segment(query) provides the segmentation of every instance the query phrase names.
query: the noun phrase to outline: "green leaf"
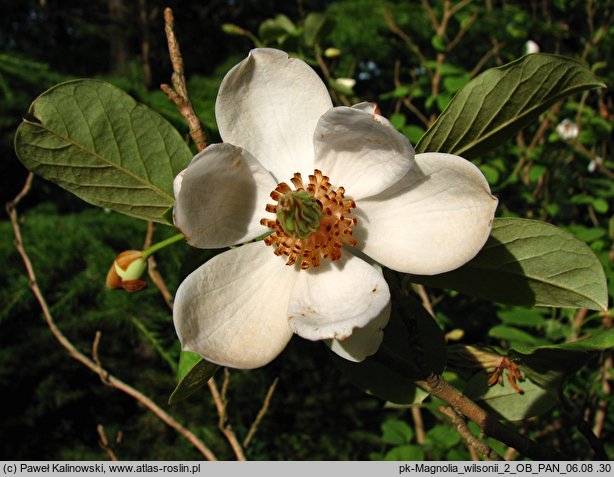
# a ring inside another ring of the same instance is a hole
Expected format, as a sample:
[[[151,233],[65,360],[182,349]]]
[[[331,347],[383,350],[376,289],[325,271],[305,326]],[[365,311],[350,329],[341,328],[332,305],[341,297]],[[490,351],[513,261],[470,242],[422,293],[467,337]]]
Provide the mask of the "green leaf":
[[[414,381],[432,373],[440,374],[444,370],[446,362],[446,349],[443,334],[436,322],[420,304],[410,296],[400,301],[393,298],[393,308],[390,320],[384,331],[383,343],[376,354],[359,363],[354,363],[342,358],[331,352],[331,358],[335,364],[352,383],[365,391],[396,404],[411,404],[421,402],[424,398],[424,394],[418,392]]]
[[[320,13],[311,12],[313,13],[309,13],[305,19],[304,26],[304,34],[303,34],[305,45],[312,47],[315,45],[317,37],[326,22],[326,16]]]
[[[541,315],[539,310],[534,309],[514,308],[515,309],[499,311],[498,316],[502,321],[504,323],[508,325],[525,326],[532,326],[543,327],[547,325],[548,321]]]
[[[414,438],[414,431],[406,422],[396,419],[387,419],[382,425],[382,441],[387,444],[396,445],[401,445],[409,443]]]
[[[395,129],[399,130],[404,126],[406,122],[406,118],[404,114],[400,113],[393,113],[388,119],[390,122],[395,128]]]
[[[454,446],[460,442],[461,438],[460,434],[453,428],[449,426],[445,425],[439,424],[430,429],[426,434],[427,440],[437,447],[449,448]]]
[[[500,171],[495,168],[487,164],[478,165],[482,173],[486,178],[488,182],[492,185],[497,183],[500,177]]]
[[[169,398],[169,404],[175,404],[185,399],[203,387],[219,368],[219,366],[205,360],[195,353],[182,351],[178,368],[178,374],[179,382]]]
[[[468,382],[463,393],[480,405],[508,421],[517,421],[538,415],[547,411],[555,405],[557,401],[556,395],[527,379],[518,383],[523,393],[516,392],[504,376],[503,385],[496,384],[490,388],[487,383],[489,377],[483,372],[478,372]]]
[[[265,41],[280,40],[287,35],[295,36],[299,33],[293,22],[285,15],[281,14],[272,19],[267,19],[260,24],[258,33],[260,38]]]
[[[533,54],[521,58],[503,66],[487,70],[462,88],[416,146],[416,152],[445,152],[457,154],[467,158],[476,157],[495,147],[535,120],[539,114],[563,97],[584,90],[596,87],[605,87],[584,64],[574,59],[545,54]]]
[[[89,203],[143,219],[167,223],[164,213],[174,204],[173,179],[191,160],[192,154],[178,132],[157,113],[137,102],[118,88],[99,80],[76,80],[60,84],[45,92],[34,101],[29,110],[30,119],[25,119],[19,127],[15,137],[15,149],[18,157],[29,170],[61,186]]]
[[[516,345],[507,352],[507,357],[520,366],[524,374],[539,386],[552,392],[558,391],[568,377],[578,371],[591,357],[593,353],[610,349],[614,347],[614,327],[582,340],[554,345],[548,345],[537,347],[532,347]]]
[[[399,446],[392,449],[384,456],[384,460],[391,461],[422,461],[425,457],[424,450],[421,446],[415,445],[402,445],[404,446]]]
[[[451,76],[444,78],[443,83],[446,90],[450,93],[456,93],[469,82],[471,78],[469,74],[467,74],[460,76]]]
[[[443,274],[431,276],[410,276],[411,281],[434,287],[453,289],[474,296],[507,304],[530,306],[583,307],[596,310],[606,310],[608,300],[606,278],[599,260],[588,246],[570,233],[547,223],[519,218],[499,218],[494,220],[491,236],[475,258],[459,269]]]
[[[433,37],[432,36],[431,43],[432,45],[437,51],[442,52],[446,51],[446,45],[443,37],[437,35]]]
[[[489,336],[494,338],[501,339],[516,343],[517,342],[530,344],[534,345],[539,344],[539,340],[532,335],[526,332],[513,327],[502,325],[497,325],[490,329],[488,333]]]
[[[416,125],[410,125],[402,127],[401,132],[409,139],[412,144],[417,143],[424,133],[424,129]]]

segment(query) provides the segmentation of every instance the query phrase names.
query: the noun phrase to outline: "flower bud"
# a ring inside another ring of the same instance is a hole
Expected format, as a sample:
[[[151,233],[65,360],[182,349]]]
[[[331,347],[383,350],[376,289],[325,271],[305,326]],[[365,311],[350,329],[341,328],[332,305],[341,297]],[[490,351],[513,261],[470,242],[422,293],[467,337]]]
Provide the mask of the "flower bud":
[[[569,119],[565,119],[559,123],[556,128],[556,131],[560,138],[564,140],[572,140],[577,138],[579,134],[579,128],[577,124]]]
[[[537,53],[540,51],[540,47],[536,42],[532,40],[528,40],[525,44],[525,54],[530,54]]]
[[[324,52],[324,56],[328,58],[333,58],[337,57],[341,55],[341,50],[334,48],[330,47],[332,48],[327,48]]]
[[[147,282],[139,279],[147,268],[147,260],[142,256],[142,251],[129,250],[121,253],[117,256],[113,264],[110,268],[106,278],[106,287],[110,289],[117,289],[122,288],[131,293],[139,291],[147,287]]]

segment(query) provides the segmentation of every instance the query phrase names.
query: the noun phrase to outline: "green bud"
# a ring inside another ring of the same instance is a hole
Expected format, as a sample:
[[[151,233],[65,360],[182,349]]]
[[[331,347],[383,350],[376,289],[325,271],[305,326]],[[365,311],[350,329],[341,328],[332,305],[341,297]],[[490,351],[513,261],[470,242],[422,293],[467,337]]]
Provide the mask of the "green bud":
[[[136,292],[141,290],[147,286],[147,282],[140,279],[147,267],[147,259],[143,257],[143,251],[129,250],[119,254],[110,268],[106,280],[106,286],[110,289],[118,289],[122,288],[129,292]]]
[[[121,268],[117,261],[114,264],[116,272],[122,280],[135,280],[140,279],[147,267],[147,261],[142,258],[137,258],[129,264],[125,270]]]

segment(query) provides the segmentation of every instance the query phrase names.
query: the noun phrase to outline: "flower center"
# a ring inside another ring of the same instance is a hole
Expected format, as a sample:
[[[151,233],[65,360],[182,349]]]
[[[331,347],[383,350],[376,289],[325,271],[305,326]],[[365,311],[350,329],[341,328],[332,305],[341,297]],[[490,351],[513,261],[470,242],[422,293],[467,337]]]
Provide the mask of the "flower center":
[[[284,255],[288,256],[287,265],[292,265],[300,260],[301,270],[319,266],[322,259],[329,258],[334,261],[340,258],[343,245],[355,246],[357,242],[352,236],[352,228],[357,222],[356,217],[346,216],[357,206],[353,200],[344,198],[345,189],[341,187],[334,189],[326,176],[316,169],[309,177],[309,182],[305,185],[300,174],[296,172],[291,180],[295,190],[285,183],[280,183],[270,195],[278,204],[267,204],[265,211],[276,214],[277,220],[263,219],[259,222],[273,231],[264,241],[267,246],[275,245],[274,253],[279,256]]]
[[[309,195],[305,190],[299,190],[295,191],[291,191],[281,196],[276,207],[276,214],[282,228],[287,235],[302,239],[307,238],[319,229],[320,221],[323,213],[320,205],[314,197]]]

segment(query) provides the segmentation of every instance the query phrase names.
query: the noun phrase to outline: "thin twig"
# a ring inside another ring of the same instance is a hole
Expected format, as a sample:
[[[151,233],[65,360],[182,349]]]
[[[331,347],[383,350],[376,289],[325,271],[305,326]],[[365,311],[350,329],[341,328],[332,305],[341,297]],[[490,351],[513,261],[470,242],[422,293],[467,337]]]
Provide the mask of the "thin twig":
[[[268,410],[272,397],[274,393],[279,380],[277,376],[269,388],[266,395],[262,406],[250,428],[242,444],[244,448],[247,448],[251,440],[255,434],[257,430],[260,423],[266,414]]]
[[[316,44],[315,47],[315,56],[317,61],[324,76],[327,81],[328,85],[332,84],[333,79],[329,69],[322,55],[320,46]],[[340,93],[338,94],[333,90],[329,87],[329,91],[331,96],[335,103],[341,102],[345,106],[350,106],[351,104],[347,97]]]
[[[417,56],[419,60],[421,65],[425,68],[430,79],[432,80],[433,74],[430,68],[427,66],[428,64],[426,57],[423,54],[420,49],[413,41],[409,35],[407,34],[398,26],[389,10],[386,7],[384,10],[384,17],[387,24],[391,32],[395,34],[401,38],[406,44],[411,51]]]
[[[6,210],[9,216],[15,238],[15,246],[26,268],[30,283],[30,287],[38,302],[50,330],[55,338],[66,350],[71,357],[84,365],[89,369],[100,376],[104,376],[106,383],[132,397],[147,408],[165,423],[189,440],[195,448],[199,450],[208,460],[217,460],[212,451],[195,435],[172,417],[147,396],[109,373],[108,371],[78,350],[57,326],[38,284],[34,269],[23,243],[16,206],[29,191],[32,178],[31,172],[21,192],[11,201],[6,204]]]
[[[415,381],[417,385],[434,396],[442,400],[479,426],[483,433],[500,441],[507,445],[516,449],[523,455],[536,460],[558,460],[562,458],[556,451],[548,449],[521,435],[514,430],[504,425],[482,408],[448,383],[441,375],[432,374],[424,380]]]
[[[97,432],[99,436],[99,442],[100,446],[104,449],[108,456],[111,461],[117,461],[118,459],[115,453],[109,445],[109,444],[104,428],[102,424],[98,424],[97,428]]]
[[[420,284],[413,284],[412,282],[412,286],[419,296],[421,300],[423,306],[429,313],[432,317],[436,317],[434,311],[432,304],[425,287]]]
[[[596,437],[600,439],[607,415],[607,411],[609,403],[609,397],[612,391],[612,387],[610,383],[610,373],[614,363],[612,356],[608,356],[604,361],[601,372],[602,388],[603,398],[598,399],[597,407],[594,418],[594,423],[592,431]]]
[[[478,451],[486,460],[503,461],[503,458],[487,445],[474,436],[469,429],[463,416],[458,413],[451,408],[444,406],[440,406],[439,411],[449,417],[453,425],[456,426],[457,431],[465,441],[469,447]]]
[[[172,9],[166,7],[164,11],[165,29],[169,50],[169,54],[173,67],[173,73],[171,79],[174,89],[164,83],[160,87],[175,104],[182,115],[185,119],[189,127],[190,134],[198,150],[201,151],[205,149],[207,145],[207,138],[204,130],[194,110],[188,95],[185,79],[183,60],[180,50],[179,43],[174,32],[174,19]]]
[[[214,378],[208,380],[208,384],[210,391],[215,403],[219,418],[218,426],[220,430],[226,438],[234,452],[238,461],[245,461],[246,459],[243,449],[230,425],[227,421],[227,402],[224,402],[221,396]]]
[[[477,19],[479,14],[475,13],[467,20],[459,30],[457,34],[451,42],[447,45],[447,51],[450,52],[458,45],[466,33]]]
[[[426,438],[422,416],[421,412],[421,408],[418,406],[412,406],[411,409],[412,421],[413,419],[415,433],[416,437],[416,441],[418,445],[422,446],[426,443]]]
[[[228,391],[230,383],[230,372],[228,368],[224,368],[223,372],[224,376],[223,383],[222,381],[221,396],[221,400],[225,407],[227,406],[228,399],[227,398]]]
[[[427,128],[429,125],[429,121],[427,117],[413,104],[411,98],[411,94],[402,98],[402,102]],[[395,60],[394,75],[393,79],[395,88],[399,88],[401,86],[400,75],[400,60]]]
[[[504,460],[508,461],[512,461],[513,460],[519,455],[515,448],[511,448],[513,447],[508,447],[506,450],[504,457]]]
[[[571,332],[567,341],[572,342],[577,340],[580,334],[581,329],[583,325],[584,320],[588,314],[588,310],[585,308],[580,308],[577,312],[573,320]]]
[[[590,445],[598,460],[608,460],[608,457],[602,442],[593,432],[593,431],[582,415],[577,405],[573,401],[562,395],[559,401],[561,404],[563,409]]]
[[[173,296],[170,292],[164,280],[157,267],[157,263],[153,254],[148,257],[148,274],[153,283],[154,283],[160,292],[168,308],[172,311],[173,309]],[[153,221],[149,221],[146,236],[143,247],[143,251],[151,246],[155,229]]]

